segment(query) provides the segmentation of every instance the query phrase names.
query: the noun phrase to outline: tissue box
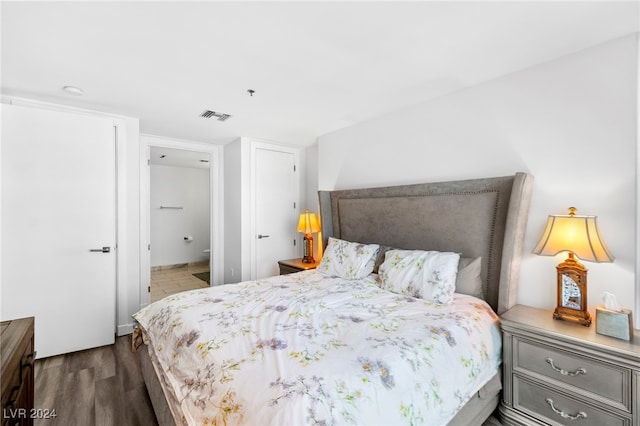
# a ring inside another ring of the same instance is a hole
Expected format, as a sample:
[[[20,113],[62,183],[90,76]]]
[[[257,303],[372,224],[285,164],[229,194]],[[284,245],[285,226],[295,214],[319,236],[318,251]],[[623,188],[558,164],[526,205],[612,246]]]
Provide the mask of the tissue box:
[[[631,311],[627,309],[623,309],[619,312],[606,309],[603,305],[596,308],[596,331],[597,333],[624,340],[630,341],[633,336],[632,315]]]

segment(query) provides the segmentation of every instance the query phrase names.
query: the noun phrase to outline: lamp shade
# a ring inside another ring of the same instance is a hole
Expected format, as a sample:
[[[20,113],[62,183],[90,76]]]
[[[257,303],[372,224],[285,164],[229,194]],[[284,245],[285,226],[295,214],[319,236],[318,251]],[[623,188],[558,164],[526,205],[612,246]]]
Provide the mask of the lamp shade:
[[[315,213],[310,213],[308,209],[300,215],[298,224],[297,231],[307,234],[315,233],[320,231],[320,228],[317,216]]]
[[[552,256],[564,251],[572,252],[575,256],[584,261],[599,262],[613,262],[614,258],[608,250],[599,234],[596,218],[596,216],[581,216],[575,215],[576,208],[571,207],[569,215],[549,215],[545,229],[541,238],[537,245],[533,251],[534,254]]]

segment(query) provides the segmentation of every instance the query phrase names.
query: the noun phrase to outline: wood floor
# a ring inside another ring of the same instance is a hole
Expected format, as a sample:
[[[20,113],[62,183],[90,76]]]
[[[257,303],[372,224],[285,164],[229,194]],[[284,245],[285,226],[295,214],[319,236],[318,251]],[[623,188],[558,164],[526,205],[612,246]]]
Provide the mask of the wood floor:
[[[116,337],[116,344],[38,360],[35,366],[35,409],[55,410],[56,417],[49,419],[39,419],[34,422],[35,426],[72,426],[76,425],[93,426],[155,426],[157,423],[139,367],[137,356],[131,349],[131,335]]]
[[[139,367],[137,356],[131,349],[131,335],[116,337],[116,344],[48,358],[36,360],[35,367],[35,408],[55,412],[56,417],[35,420],[34,426],[156,426],[157,423]],[[192,274],[209,270],[209,265],[205,264],[191,264],[180,267],[155,270],[151,274],[151,302],[158,300],[168,295],[187,290],[208,287],[208,283],[193,276]]]

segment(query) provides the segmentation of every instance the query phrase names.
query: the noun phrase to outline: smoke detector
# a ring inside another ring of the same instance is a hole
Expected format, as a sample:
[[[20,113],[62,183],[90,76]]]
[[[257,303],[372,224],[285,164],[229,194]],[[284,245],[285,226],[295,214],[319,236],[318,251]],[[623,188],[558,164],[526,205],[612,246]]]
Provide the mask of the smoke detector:
[[[209,110],[204,110],[200,115],[200,117],[206,118],[210,118],[215,117],[220,121],[224,121],[231,117],[231,115],[229,114],[217,112]]]

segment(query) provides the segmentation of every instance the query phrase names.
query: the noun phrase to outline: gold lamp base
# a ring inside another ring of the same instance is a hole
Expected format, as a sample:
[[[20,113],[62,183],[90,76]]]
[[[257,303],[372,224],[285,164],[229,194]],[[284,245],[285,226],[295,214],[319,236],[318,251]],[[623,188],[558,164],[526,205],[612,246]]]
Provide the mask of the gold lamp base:
[[[315,263],[315,260],[313,256],[313,237],[310,233],[304,235],[303,257],[302,260],[303,263]]]
[[[590,326],[592,320],[587,308],[587,269],[575,259],[573,253],[569,252],[569,257],[557,266],[557,306],[554,311],[553,316],[554,319],[571,320],[576,321],[585,326]]]
[[[553,318],[559,320],[569,320],[577,322],[585,326],[589,327],[592,323],[592,319],[589,312],[580,312],[578,313],[563,311],[562,308],[556,307],[553,314]]]

